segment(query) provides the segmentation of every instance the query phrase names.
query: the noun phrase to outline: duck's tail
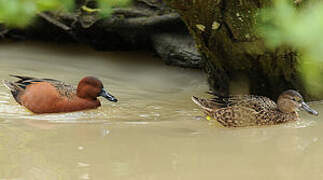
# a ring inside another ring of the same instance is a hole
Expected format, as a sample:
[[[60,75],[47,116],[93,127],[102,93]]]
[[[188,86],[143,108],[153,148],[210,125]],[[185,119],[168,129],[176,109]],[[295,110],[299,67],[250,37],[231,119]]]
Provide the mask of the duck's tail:
[[[2,82],[4,86],[8,88],[11,92],[16,101],[20,104],[21,104],[19,98],[19,94],[25,90],[16,84],[16,83],[5,80],[2,81]]]
[[[208,112],[211,112],[215,110],[219,109],[218,104],[210,100],[204,98],[200,98],[193,96],[192,97],[193,102],[203,109],[204,110]]]

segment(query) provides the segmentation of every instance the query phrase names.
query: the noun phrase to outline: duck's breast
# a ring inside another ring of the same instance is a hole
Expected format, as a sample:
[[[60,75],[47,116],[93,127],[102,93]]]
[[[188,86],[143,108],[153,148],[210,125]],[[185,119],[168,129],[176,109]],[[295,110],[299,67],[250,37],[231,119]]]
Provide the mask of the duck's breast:
[[[31,111],[35,113],[48,113],[67,112],[76,111],[86,109],[92,109],[100,106],[100,102],[96,99],[92,100],[84,99],[77,97],[76,95],[72,96],[65,96],[60,93],[57,88],[50,83],[46,82],[40,82],[38,83],[34,83],[27,86],[25,92],[21,95],[21,99],[22,105]]]

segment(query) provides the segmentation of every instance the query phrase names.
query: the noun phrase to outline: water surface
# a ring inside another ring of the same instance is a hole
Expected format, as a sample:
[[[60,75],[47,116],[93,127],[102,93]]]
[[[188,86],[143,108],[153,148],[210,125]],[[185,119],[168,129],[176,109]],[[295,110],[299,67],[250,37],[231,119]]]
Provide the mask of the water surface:
[[[101,99],[102,107],[95,110],[69,113],[37,115],[31,113],[16,103],[6,88],[0,84],[0,180],[88,179],[101,180],[109,179],[114,180],[158,180],[233,179],[264,179],[287,180],[323,179],[323,128],[322,117],[315,117],[302,113],[302,121],[277,126],[258,128],[244,128],[228,129],[210,125],[201,116],[202,114],[190,100],[191,95],[203,96],[208,87],[203,74],[198,71],[166,66],[150,54],[141,52],[97,52],[85,47],[72,45],[66,46],[51,44],[23,43],[7,43],[0,45],[0,79],[15,80],[7,74],[16,74],[59,79],[76,85],[83,76],[92,75],[100,78],[108,91],[119,99],[118,104]],[[322,114],[323,106],[320,102],[310,104]]]

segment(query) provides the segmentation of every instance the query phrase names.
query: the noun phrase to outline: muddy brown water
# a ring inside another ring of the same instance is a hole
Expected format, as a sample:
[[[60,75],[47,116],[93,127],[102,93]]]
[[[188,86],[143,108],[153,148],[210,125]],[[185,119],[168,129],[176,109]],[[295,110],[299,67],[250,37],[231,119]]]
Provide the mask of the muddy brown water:
[[[210,125],[190,99],[191,95],[204,96],[208,88],[203,74],[199,71],[166,66],[150,54],[142,52],[97,52],[86,47],[71,45],[64,46],[52,44],[24,42],[26,43],[2,43],[0,50],[0,79],[15,80],[7,74],[16,74],[59,79],[76,85],[82,76],[93,75],[100,78],[108,91],[119,99],[119,103],[112,103],[101,98],[102,106],[96,110],[68,113],[36,115],[28,111],[16,103],[7,89],[0,84],[0,180],[90,179],[99,180],[148,180],[243,179],[249,180],[256,179],[292,180],[323,179],[323,116],[314,117],[301,112],[302,120],[278,126],[255,128],[242,128],[228,129]],[[311,106],[322,114],[323,106],[322,102],[313,102]]]

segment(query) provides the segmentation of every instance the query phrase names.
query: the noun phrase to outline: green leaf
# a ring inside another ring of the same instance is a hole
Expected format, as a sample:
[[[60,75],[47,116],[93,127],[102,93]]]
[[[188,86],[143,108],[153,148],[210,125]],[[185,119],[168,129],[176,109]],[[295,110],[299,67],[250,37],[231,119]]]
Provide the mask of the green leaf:
[[[11,1],[4,0],[0,0],[0,21],[7,25],[8,26],[12,26],[23,27],[30,23],[35,15],[37,11],[36,5],[33,1],[29,1],[9,0]]]
[[[321,85],[321,79],[323,79],[323,36],[321,35],[323,31],[323,1],[315,1],[307,2],[311,5],[297,9],[290,3],[285,0],[276,0],[273,7],[265,9],[260,12],[260,17],[258,21],[258,30],[265,40],[267,46],[274,48],[278,48],[282,45],[287,45],[296,49],[302,54],[299,64],[299,69],[302,74],[305,83],[309,92],[313,94],[323,93],[323,85]],[[294,1],[287,1],[290,2]]]
[[[59,1],[64,8],[68,11],[72,11],[75,7],[75,5],[74,0],[59,0]]]
[[[100,9],[101,9],[100,14],[102,17],[106,17],[110,16],[113,12],[113,8],[116,7],[124,7],[130,5],[131,1],[132,0],[98,0],[98,5]]]
[[[35,0],[35,1],[37,5],[37,9],[40,11],[54,10],[55,9],[60,7],[60,3],[56,0]]]

